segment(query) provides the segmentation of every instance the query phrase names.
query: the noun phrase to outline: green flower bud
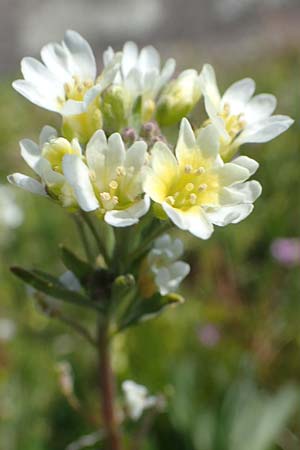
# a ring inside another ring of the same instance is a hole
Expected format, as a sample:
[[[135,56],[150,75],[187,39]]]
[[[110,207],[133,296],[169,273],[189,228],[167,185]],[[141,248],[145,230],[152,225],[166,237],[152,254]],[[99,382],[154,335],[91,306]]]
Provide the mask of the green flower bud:
[[[158,102],[156,115],[156,119],[161,126],[169,126],[179,122],[182,118],[187,116],[192,110],[201,97],[201,93],[199,80],[199,76],[195,70],[190,69],[182,72],[178,77],[178,78],[170,82],[162,93]]]
[[[104,93],[102,99],[101,109],[103,116],[103,121],[104,125],[103,127],[108,134],[119,131],[128,125],[128,118],[129,114],[132,104],[132,99],[130,94],[124,86],[120,85],[111,85]]]

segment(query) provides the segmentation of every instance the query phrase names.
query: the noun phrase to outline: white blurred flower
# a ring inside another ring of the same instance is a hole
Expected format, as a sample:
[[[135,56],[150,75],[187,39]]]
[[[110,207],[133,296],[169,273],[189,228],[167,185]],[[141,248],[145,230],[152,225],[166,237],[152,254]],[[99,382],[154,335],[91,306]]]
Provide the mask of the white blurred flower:
[[[133,103],[139,96],[142,96],[143,121],[151,120],[150,119],[155,107],[154,101],[160,91],[173,75],[175,68],[175,60],[171,58],[167,60],[163,67],[161,67],[160,55],[154,47],[150,46],[142,48],[140,52],[136,44],[130,41],[125,43],[122,53],[121,67],[114,80],[114,84],[123,86],[131,93]],[[115,56],[114,50],[110,47],[103,53],[103,60],[105,68],[109,65]]]
[[[39,145],[28,139],[23,139],[20,143],[21,154],[26,163],[30,166],[39,177],[40,181],[25,175],[19,173],[15,173],[8,176],[8,181],[13,184],[32,193],[44,196],[49,196],[60,202],[65,207],[76,207],[77,203],[72,188],[67,182],[63,173],[63,161],[66,154],[74,154],[81,158],[82,156],[82,150],[77,139],[73,139],[71,143],[65,139],[57,136],[56,130],[49,126],[45,126],[40,133]]]
[[[253,96],[255,89],[255,82],[250,78],[246,78],[238,81],[231,85],[221,97],[217,84],[215,72],[211,65],[205,64],[200,75],[200,84],[205,103],[206,110],[211,122],[214,124],[218,131],[221,142],[221,147],[220,149],[222,157],[228,159],[235,154],[239,146],[245,143],[262,143],[270,141],[288,129],[294,122],[290,117],[282,115],[272,115],[276,107],[276,99],[273,95],[267,94],[261,94]]]
[[[145,410],[153,407],[157,405],[158,398],[154,396],[150,396],[148,390],[145,386],[138,384],[131,380],[127,380],[122,383],[122,387],[125,397],[125,402],[128,414],[130,418],[134,420],[138,420],[142,415]]]
[[[14,88],[33,103],[48,110],[58,112],[64,116],[76,115],[84,113],[90,104],[95,98],[101,92],[112,82],[119,67],[121,55],[117,54],[110,61],[103,73],[97,78],[97,71],[95,58],[92,50],[88,42],[78,33],[68,29],[61,44],[57,43],[50,43],[43,47],[41,51],[41,58],[43,63],[31,57],[26,57],[21,60],[21,69],[24,79],[22,80],[16,80],[13,84]]]
[[[144,141],[137,141],[127,150],[119,133],[114,133],[107,139],[103,130],[98,130],[87,144],[86,151],[86,165],[78,155],[65,155],[63,162],[63,172],[68,182],[73,188],[80,207],[85,211],[98,210],[100,214],[108,224],[118,227],[125,227],[137,223],[140,217],[147,213],[150,205],[149,197],[142,198],[143,191],[142,186],[143,169],[145,162],[147,146]]]
[[[153,246],[148,255],[148,263],[153,274],[155,283],[159,290],[161,295],[165,295],[176,290],[183,279],[187,276],[190,271],[190,265],[177,259],[183,255],[183,242],[179,239],[172,239],[169,234],[165,234],[155,240]]]
[[[13,229],[17,228],[22,224],[24,217],[23,209],[17,204],[15,195],[10,186],[0,185],[0,228],[7,229],[5,228]]]
[[[259,183],[255,181],[244,182],[258,169],[258,162],[244,156],[237,158],[230,163],[224,163],[219,154],[219,136],[217,130],[212,124],[202,129],[196,138],[190,124],[187,119],[182,119],[178,140],[175,151],[176,155],[164,144],[160,142],[156,143],[152,151],[149,167],[145,178],[144,187],[145,191],[153,201],[161,205],[164,211],[174,224],[181,229],[185,230],[202,239],[208,239],[213,232],[213,225],[224,226],[230,223],[238,223],[249,215],[253,209],[253,203],[262,191]]]
[[[10,341],[15,335],[16,331],[16,327],[15,323],[11,320],[6,318],[0,318],[0,341]]]

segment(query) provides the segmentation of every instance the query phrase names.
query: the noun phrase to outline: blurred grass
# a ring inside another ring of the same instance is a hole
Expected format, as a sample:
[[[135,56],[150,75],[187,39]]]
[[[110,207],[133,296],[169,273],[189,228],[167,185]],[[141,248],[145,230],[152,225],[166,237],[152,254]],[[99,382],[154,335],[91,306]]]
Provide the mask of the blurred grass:
[[[235,450],[233,442],[228,440],[234,425],[227,419],[251,384],[250,398],[264,399],[274,398],[283,386],[297,383],[300,378],[300,267],[285,269],[272,260],[269,249],[274,238],[299,236],[300,210],[300,100],[299,96],[300,54],[292,51],[279,55],[231,69],[215,66],[221,88],[244,76],[251,76],[257,81],[257,92],[272,92],[279,100],[278,112],[297,118],[294,126],[282,136],[268,144],[242,147],[242,152],[258,160],[261,165],[256,177],[263,184],[263,193],[250,217],[241,224],[217,229],[212,239],[206,242],[186,236],[187,258],[192,266],[192,272],[182,288],[188,300],[186,304],[156,320],[133,329],[116,339],[114,364],[120,381],[129,378],[148,386],[152,392],[164,391],[169,399],[168,415],[160,415],[145,448],[152,450],[156,449]],[[24,225],[2,244],[0,268],[1,294],[0,315],[12,319],[17,327],[16,337],[10,342],[0,341],[0,448],[7,450],[61,450],[70,442],[85,433],[93,431],[93,427],[71,409],[60,392],[55,369],[58,360],[70,361],[75,373],[75,390],[83,402],[83,410],[91,416],[98,416],[95,371],[95,357],[84,341],[59,324],[42,316],[27,296],[23,286],[9,274],[8,267],[14,264],[37,267],[60,274],[58,243],[77,245],[77,238],[72,221],[60,208],[45,200],[17,191],[17,198],[25,213]],[[0,147],[2,156],[0,169],[1,183],[5,183],[5,176],[14,170],[29,173],[19,155],[18,140],[24,137],[36,139],[43,124],[58,125],[54,116],[30,104],[11,89],[9,80],[2,80],[0,88]],[[283,430],[290,415],[289,410],[280,423],[281,437],[273,447],[269,445],[260,450],[280,449],[293,450],[300,448],[300,425],[293,419],[289,421],[289,432]],[[204,343],[201,333],[206,324],[215,327],[220,339],[211,346]],[[273,417],[284,406],[274,401]]]

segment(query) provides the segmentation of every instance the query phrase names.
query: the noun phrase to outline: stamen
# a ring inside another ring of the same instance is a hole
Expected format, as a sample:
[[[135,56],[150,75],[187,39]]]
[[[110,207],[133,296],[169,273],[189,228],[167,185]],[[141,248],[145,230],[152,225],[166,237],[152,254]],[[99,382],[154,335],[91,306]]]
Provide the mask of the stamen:
[[[102,192],[101,194],[100,192],[100,197],[102,201],[107,201],[111,200],[111,197],[109,193],[107,192]]]
[[[165,199],[172,205],[174,205],[175,201],[175,200],[174,196],[169,196]]]
[[[223,110],[223,111],[225,115],[229,115],[230,113],[230,105],[227,103],[225,103]]]
[[[199,167],[199,168],[195,170],[195,174],[200,175],[204,174],[205,172],[205,168],[203,166]]]
[[[118,187],[118,182],[116,180],[112,180],[109,184],[109,186],[111,189],[116,190]]]
[[[185,185],[185,189],[189,192],[193,191],[194,189],[194,184],[192,183],[188,183]]]
[[[206,190],[208,186],[206,186],[208,185],[204,183],[200,185],[199,184],[198,191],[201,192],[202,192]]]
[[[197,195],[195,193],[191,193],[189,197],[190,203],[192,204],[196,204],[197,199]]]
[[[126,175],[126,171],[124,167],[123,166],[119,166],[116,168],[116,172],[117,176],[124,176]]]
[[[189,174],[190,173],[192,172],[192,166],[190,165],[186,165],[184,168],[185,173]]]
[[[112,199],[113,204],[115,205],[119,203],[119,200],[117,196],[113,196]]]

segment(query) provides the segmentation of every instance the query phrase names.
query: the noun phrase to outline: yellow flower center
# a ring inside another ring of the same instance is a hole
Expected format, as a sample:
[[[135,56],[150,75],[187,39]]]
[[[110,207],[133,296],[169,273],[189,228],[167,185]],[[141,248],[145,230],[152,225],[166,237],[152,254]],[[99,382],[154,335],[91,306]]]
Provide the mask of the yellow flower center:
[[[86,92],[92,87],[94,86],[94,82],[92,80],[88,80],[82,81],[79,77],[74,75],[72,78],[73,78],[72,82],[68,83],[65,83],[64,90],[65,88],[65,94],[66,100],[72,99],[73,100],[82,101]]]
[[[70,142],[63,138],[58,138],[52,140],[44,145],[42,152],[42,156],[49,161],[53,170],[57,172],[62,173],[62,163],[63,157],[67,154],[79,154],[78,150],[73,148]]]
[[[203,166],[193,167],[190,165],[186,165],[182,168],[180,168],[179,175],[170,187],[169,194],[166,199],[167,203],[176,208],[185,210],[197,205],[199,206],[209,204],[218,204],[218,199],[219,185],[218,176],[208,168]]]
[[[229,104],[225,104],[223,110],[219,115],[223,120],[225,125],[226,130],[232,140],[234,140],[237,136],[245,127],[246,123],[244,119],[244,115],[242,113],[237,115],[231,115],[230,112],[230,106]]]

